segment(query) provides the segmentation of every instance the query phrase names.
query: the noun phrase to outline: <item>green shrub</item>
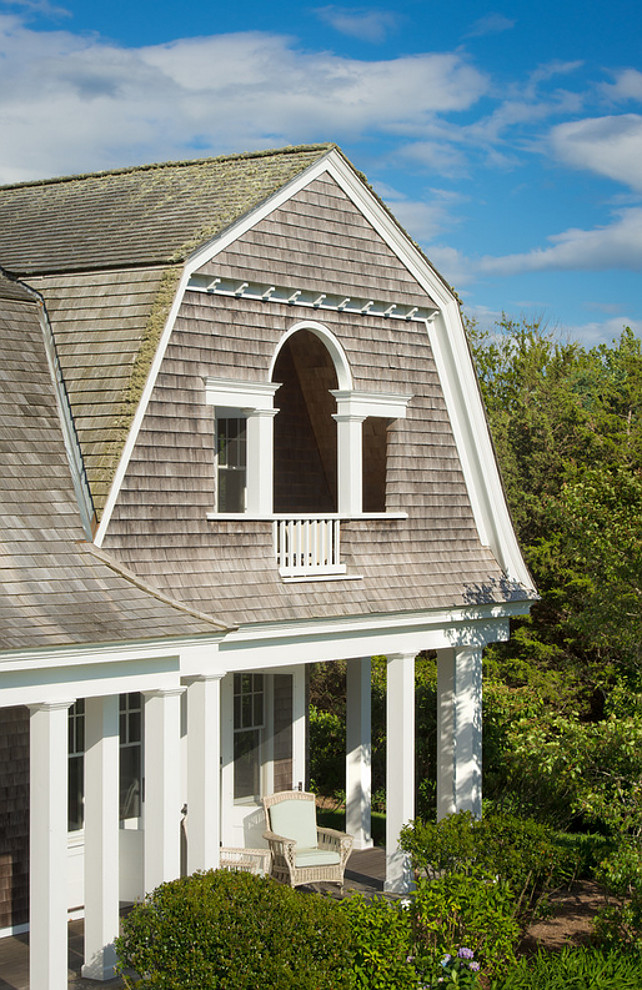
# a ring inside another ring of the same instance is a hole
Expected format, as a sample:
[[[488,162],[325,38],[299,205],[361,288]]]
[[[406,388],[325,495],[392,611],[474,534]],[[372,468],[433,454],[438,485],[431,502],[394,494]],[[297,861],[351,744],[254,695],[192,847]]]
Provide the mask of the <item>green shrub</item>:
[[[349,990],[353,956],[348,920],[331,901],[314,895],[305,895],[268,879],[241,872],[209,871],[161,885],[123,920],[123,934],[116,942],[120,969],[132,969],[142,977],[144,987],[175,990],[255,990],[259,986],[264,990]],[[136,985],[126,978],[126,987]]]
[[[412,924],[409,910],[398,902],[390,902],[380,898],[366,902],[361,895],[355,895],[342,901],[336,908],[350,923],[351,942],[355,957],[354,966],[354,987],[364,990],[415,990],[418,984],[417,974],[413,964],[412,945]]]
[[[486,974],[491,974],[514,962],[514,946],[519,936],[519,927],[514,917],[514,898],[509,885],[502,879],[478,869],[465,872],[445,872],[440,876],[419,879],[410,907],[414,930],[417,968],[421,971],[434,972],[437,964],[446,954],[455,957],[463,946],[472,952]]]
[[[622,835],[611,853],[601,863],[595,874],[597,879],[605,888],[607,895],[607,904],[598,911],[595,922],[595,929],[598,937],[605,945],[633,950],[642,954],[642,840]]]
[[[514,914],[522,926],[527,926],[534,917],[545,909],[548,896],[552,890],[571,880],[577,867],[578,857],[574,850],[557,841],[555,833],[540,823],[499,812],[491,812],[479,821],[470,814],[462,812],[445,818],[437,823],[413,822],[402,831],[400,846],[410,852],[413,867],[418,874],[430,877],[452,872],[473,874],[479,868],[508,882],[515,895]]]
[[[496,977],[491,983],[491,990],[616,990],[639,990],[642,985],[642,962],[640,958],[612,950],[605,952],[597,949],[565,947],[558,953],[548,953],[541,950],[533,957],[520,959],[505,975]]]

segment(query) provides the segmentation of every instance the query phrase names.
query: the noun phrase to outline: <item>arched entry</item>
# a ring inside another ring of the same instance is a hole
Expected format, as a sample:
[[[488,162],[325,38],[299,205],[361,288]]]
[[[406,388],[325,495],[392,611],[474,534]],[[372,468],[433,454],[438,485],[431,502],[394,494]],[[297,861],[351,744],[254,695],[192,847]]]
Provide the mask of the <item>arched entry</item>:
[[[330,390],[351,388],[351,374],[344,352],[334,337],[322,325],[310,323],[294,326],[283,339],[273,361],[271,381],[282,383],[277,398],[279,411],[274,423],[274,513],[337,513],[337,425],[333,417],[337,404]]]

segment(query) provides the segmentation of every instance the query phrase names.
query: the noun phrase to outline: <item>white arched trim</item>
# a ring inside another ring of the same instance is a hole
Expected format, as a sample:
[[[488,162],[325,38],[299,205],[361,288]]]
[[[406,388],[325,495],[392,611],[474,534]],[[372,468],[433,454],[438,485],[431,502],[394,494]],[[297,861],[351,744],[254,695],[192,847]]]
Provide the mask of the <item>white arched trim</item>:
[[[324,325],[315,321],[305,320],[298,322],[285,332],[278,344],[272,359],[269,372],[269,380],[272,381],[275,365],[282,348],[293,335],[302,330],[308,330],[320,339],[328,351],[332,360],[337,375],[338,389],[342,391],[352,390],[352,376],[347,356],[341,344],[332,332]]]

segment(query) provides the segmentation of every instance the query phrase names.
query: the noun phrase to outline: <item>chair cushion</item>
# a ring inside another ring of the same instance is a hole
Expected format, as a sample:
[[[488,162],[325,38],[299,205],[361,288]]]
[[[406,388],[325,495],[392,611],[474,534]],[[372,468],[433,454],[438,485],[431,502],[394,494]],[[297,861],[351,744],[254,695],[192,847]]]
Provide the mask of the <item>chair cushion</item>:
[[[272,806],[269,811],[270,815],[271,830],[277,834],[296,841],[297,846],[309,849],[315,848],[317,844],[316,817],[316,806],[314,801],[295,799],[290,799],[278,803]]]
[[[327,865],[338,865],[340,862],[340,855],[336,852],[331,850],[315,848],[298,848],[295,851],[295,866],[299,868],[304,867],[313,867]]]

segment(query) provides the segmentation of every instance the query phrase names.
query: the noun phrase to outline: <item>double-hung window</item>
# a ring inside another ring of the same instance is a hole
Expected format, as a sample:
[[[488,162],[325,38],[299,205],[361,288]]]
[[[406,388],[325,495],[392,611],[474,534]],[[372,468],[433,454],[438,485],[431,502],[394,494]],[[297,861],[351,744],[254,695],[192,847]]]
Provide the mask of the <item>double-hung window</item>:
[[[242,513],[246,511],[247,503],[247,419],[243,416],[229,416],[219,415],[216,421],[216,508],[218,513]]]
[[[215,407],[214,479],[215,493],[214,512],[208,513],[208,518],[215,519],[220,516],[236,516],[244,514],[261,517],[270,516],[272,512],[273,482],[273,419],[278,410],[274,408],[274,396],[279,387],[279,383],[247,382],[207,377],[204,381],[206,403]]]
[[[247,673],[235,673],[234,681],[234,803],[258,803],[261,795],[261,774],[262,760],[261,747],[263,730],[265,726],[265,679],[263,674]]]

